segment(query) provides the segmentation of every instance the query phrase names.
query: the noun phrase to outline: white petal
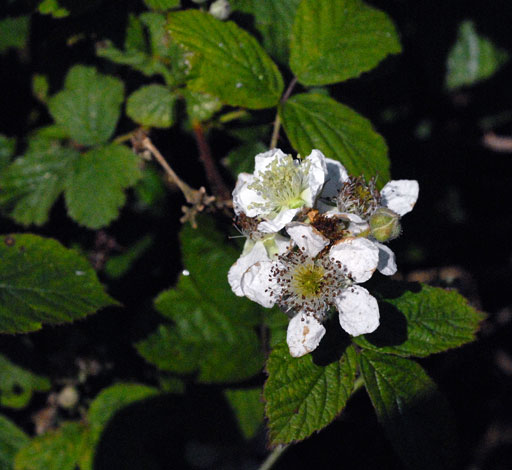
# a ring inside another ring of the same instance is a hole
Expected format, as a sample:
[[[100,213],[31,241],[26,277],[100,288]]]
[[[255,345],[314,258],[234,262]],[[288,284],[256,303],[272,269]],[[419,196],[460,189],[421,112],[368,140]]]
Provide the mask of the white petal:
[[[300,249],[307,255],[311,257],[314,257],[327,246],[329,245],[330,241],[316,229],[312,226],[301,222],[291,222],[286,227],[286,229],[291,238]]]
[[[306,202],[306,206],[312,207],[324,184],[327,172],[326,161],[325,156],[318,150],[314,149],[305,160],[306,161],[310,162],[310,166],[308,176],[308,185],[310,190]]]
[[[378,270],[384,275],[390,276],[396,273],[397,267],[394,252],[386,245],[376,242],[375,243],[379,250],[379,255]]]
[[[267,308],[274,306],[276,297],[279,293],[279,288],[273,277],[271,274],[271,270],[273,263],[269,261],[259,261],[252,265],[242,276],[240,285],[243,294],[251,300]]]
[[[381,191],[382,200],[382,204],[386,207],[392,210],[401,216],[405,215],[412,210],[418,198],[419,190],[419,183],[415,180],[394,180],[387,183]]]
[[[300,357],[311,352],[317,348],[326,331],[325,327],[313,317],[304,313],[299,313],[290,320],[287,331],[287,343],[292,357]]]
[[[259,154],[255,156],[255,174],[262,172],[264,172],[268,165],[270,165],[273,161],[277,159],[279,161],[287,156],[279,149],[275,148],[268,151]]]
[[[331,249],[329,256],[335,261],[339,261],[347,270],[347,272],[355,282],[360,283],[364,282],[370,279],[378,264],[379,255],[379,251],[373,242],[365,238],[347,238],[338,241]]]
[[[246,254],[240,257],[231,267],[228,273],[228,281],[234,293],[238,296],[244,296],[241,286],[241,281],[242,277],[251,266],[260,261],[269,261],[266,248],[263,243],[260,241],[255,243],[252,249]]]
[[[368,223],[358,215],[349,213],[342,213],[341,218],[349,221],[348,231],[353,235],[356,236],[364,232],[369,231],[370,228]]]
[[[379,308],[376,300],[365,288],[355,285],[343,291],[335,301],[339,314],[339,321],[342,328],[352,336],[356,336],[375,331],[379,325],[379,317],[380,319]]]
[[[327,158],[326,160],[327,174],[325,183],[320,196],[322,198],[331,198],[337,196],[340,189],[343,183],[348,180],[349,176],[344,166],[338,161],[331,159]]]
[[[274,240],[277,247],[277,254],[281,255],[282,254],[290,249],[291,243],[290,239],[282,235],[278,234],[276,234]]]
[[[233,204],[234,210],[237,215],[243,212],[249,217],[256,217],[262,215],[262,211],[261,208],[250,208],[248,207],[254,203],[263,203],[267,202],[255,191],[248,187],[256,180],[252,174],[244,173],[240,173],[237,178],[237,182],[232,194],[233,198]]]
[[[285,225],[292,221],[295,216],[300,210],[300,208],[295,209],[282,209],[275,218],[263,221],[258,224],[258,230],[262,232],[269,233],[274,233],[280,230],[285,227]]]

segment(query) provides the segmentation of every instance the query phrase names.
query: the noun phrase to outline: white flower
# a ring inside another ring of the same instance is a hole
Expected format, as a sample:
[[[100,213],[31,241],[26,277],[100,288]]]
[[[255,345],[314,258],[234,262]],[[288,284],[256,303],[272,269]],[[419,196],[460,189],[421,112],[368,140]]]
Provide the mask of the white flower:
[[[313,207],[316,199],[324,184],[327,171],[325,157],[319,150],[313,150],[310,155],[301,161],[293,159],[290,155],[285,155],[280,149],[275,149],[259,154],[255,158],[255,170],[253,174],[243,173],[239,175],[236,186],[233,192],[233,202],[236,215],[243,213],[249,217],[258,217],[264,220],[258,225],[258,230],[264,232],[277,232],[292,220],[302,207]]]
[[[338,241],[327,253],[322,253],[330,241],[309,224],[291,223],[288,232],[299,249],[286,251],[273,261],[265,260],[258,261],[245,271],[241,279],[240,288],[244,295],[263,306],[268,308],[277,304],[286,311],[295,313],[288,327],[287,339],[291,355],[298,357],[314,350],[325,332],[321,322],[325,320],[329,309],[334,306],[338,309],[341,327],[354,336],[374,331],[378,327],[379,313],[376,302],[366,290],[354,284],[370,279],[378,264],[378,249],[375,244],[364,238],[351,238]],[[361,301],[359,306],[355,297],[357,294]]]
[[[411,212],[418,198],[419,192],[419,183],[415,180],[393,180],[388,182],[381,191],[381,205],[390,209],[401,216]]]

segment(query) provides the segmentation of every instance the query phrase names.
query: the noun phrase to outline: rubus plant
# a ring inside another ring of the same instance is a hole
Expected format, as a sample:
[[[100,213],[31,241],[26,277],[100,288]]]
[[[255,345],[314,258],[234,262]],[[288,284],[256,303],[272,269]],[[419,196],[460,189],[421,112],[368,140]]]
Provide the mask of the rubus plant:
[[[350,397],[364,386],[394,449],[408,468],[442,469],[454,466],[449,405],[417,360],[473,341],[482,317],[457,291],[388,279],[398,270],[394,254],[386,243],[402,234],[401,217],[412,209],[419,195],[416,180],[391,180],[387,143],[366,118],[330,96],[330,86],[368,73],[387,57],[401,52],[400,38],[388,15],[358,0],[242,0],[197,2],[183,9],[180,0],[144,0],[146,11],[129,13],[123,46],[99,37],[96,43],[97,65],[72,64],[59,91],[44,75],[33,76],[33,91],[48,112],[48,121],[19,142],[3,135],[0,140],[0,208],[18,227],[17,232],[0,236],[0,333],[25,334],[49,325],[73,322],[108,306],[124,307],[107,292],[112,280],[120,284],[134,262],[144,257],[154,238],[150,232],[122,253],[91,265],[78,241],[69,249],[55,239],[33,233],[48,223],[53,206],[62,199],[69,218],[85,231],[105,232],[122,216],[129,227],[131,214],[144,213],[163,221],[166,216],[160,203],[166,184],[178,188],[184,201],[180,239],[183,269],[175,285],[157,296],[153,305],[163,319],[157,329],[133,346],[157,373],[158,384],[116,383],[103,390],[78,413],[79,420],[61,420],[33,439],[5,416],[0,416],[0,467],[19,470],[94,468],[94,451],[110,418],[128,404],[164,393],[183,391],[187,383],[216,384],[222,387],[246,439],[251,439],[263,425],[268,431],[269,458],[260,468],[269,468],[284,448],[325,428],[344,410]],[[24,408],[33,392],[49,390],[51,383],[0,356],[0,405],[9,408]],[[154,143],[174,127],[173,139],[195,137],[209,188],[195,188],[175,171],[177,155],[163,155]],[[31,16],[3,19],[13,38],[4,48],[23,47]],[[32,15],[48,14],[58,23],[73,14],[57,2],[44,0]],[[209,146],[212,131],[228,136],[238,144],[225,156]],[[237,244],[232,219],[246,244]],[[72,392],[59,401],[75,407]],[[257,379],[262,370],[267,375],[263,387]],[[225,168],[219,168],[218,157],[224,157]]]

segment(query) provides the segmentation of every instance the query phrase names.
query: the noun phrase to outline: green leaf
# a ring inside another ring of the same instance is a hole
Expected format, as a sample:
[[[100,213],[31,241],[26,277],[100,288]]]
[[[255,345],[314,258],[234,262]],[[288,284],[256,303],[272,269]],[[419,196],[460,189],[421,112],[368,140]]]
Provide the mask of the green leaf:
[[[283,313],[278,307],[275,307],[271,309],[265,309],[264,314],[264,323],[268,329],[270,335],[269,340],[269,345],[272,349],[279,344],[286,341],[287,329],[289,322],[288,316]]]
[[[175,8],[179,8],[180,6],[181,0],[144,0],[144,2],[148,8],[156,10],[164,11]]]
[[[469,86],[486,79],[490,77],[495,73],[508,61],[510,56],[507,51],[496,47],[490,40],[478,34],[473,21],[467,20],[460,24],[456,41],[449,52],[447,60],[447,70],[445,79],[446,87],[451,90],[464,86]]]
[[[116,78],[98,73],[95,68],[78,65],[71,68],[67,75],[64,90],[49,98],[49,110],[55,120],[68,134],[77,143],[83,145],[92,145],[104,143],[112,136],[119,118],[124,95],[124,87],[122,82]]]
[[[57,0],[44,0],[39,3],[38,9],[39,13],[45,15],[50,14],[54,18],[58,19],[59,18],[63,18],[69,16],[70,12],[66,8],[60,7],[60,6]]]
[[[13,470],[14,458],[19,449],[28,443],[30,439],[22,430],[11,421],[4,416],[0,414],[0,469],[5,470]]]
[[[74,164],[79,157],[79,152],[69,147],[62,147],[58,141],[41,137],[36,137],[31,140],[26,154],[16,159],[0,176],[0,204],[12,209],[10,215],[17,222],[23,225],[35,224],[42,225],[47,222],[50,210],[57,199],[64,189],[66,180],[72,173]]]
[[[29,234],[11,234],[0,237],[0,314],[0,333],[15,333],[31,331],[41,328],[42,323],[55,324],[74,321],[109,305],[115,305],[117,302],[105,293],[88,261],[72,250],[66,249],[56,241]]]
[[[0,53],[3,53],[11,48],[24,49],[28,39],[30,18],[27,16],[21,16],[19,17],[8,17],[0,20]]]
[[[128,187],[133,186],[142,175],[138,165],[139,161],[138,157],[127,147],[115,144],[95,148],[80,156],[74,166],[74,173],[66,180],[65,200],[69,215],[78,223],[92,229],[97,229],[107,225],[118,217],[119,209],[124,205],[126,197],[124,191]]]
[[[11,159],[14,154],[16,145],[16,138],[10,138],[0,133],[0,172],[7,166]]]
[[[367,335],[354,338],[355,342],[362,347],[398,355],[423,357],[461,346],[474,340],[483,316],[468,304],[467,300],[455,291],[449,291],[444,289],[422,285],[419,292],[407,290],[398,297],[388,299],[380,303],[381,324],[375,332]]]
[[[130,50],[144,52],[144,53],[148,52],[148,47],[142,23],[135,14],[129,13],[128,20],[127,29],[126,29],[124,46],[125,50]]]
[[[342,411],[352,391],[355,378],[356,366],[356,356],[353,347],[348,347],[339,360],[333,362],[328,365],[316,365],[311,354],[298,358],[292,358],[285,342],[273,349],[267,364],[268,379],[265,384],[264,393],[271,445],[284,444],[304,439],[328,425]]]
[[[238,424],[243,435],[247,439],[251,439],[262,426],[264,417],[264,406],[261,387],[250,389],[226,389],[224,393],[237,419]]]
[[[293,26],[290,59],[290,67],[300,82],[305,85],[326,85],[357,77],[362,73],[372,69],[389,54],[401,53],[401,47],[393,24],[385,13],[366,5],[360,0],[324,0],[320,3],[316,0],[303,0],[299,5]]]
[[[410,360],[388,355],[382,355],[376,352],[365,350],[360,355],[360,369],[368,392],[379,419],[396,451],[411,470],[446,470],[453,468],[455,451],[454,446],[455,431],[450,408],[444,397],[438,390],[435,384],[418,364]]]
[[[159,295],[155,302],[158,311],[172,321],[173,325],[162,325],[145,340],[137,344],[138,351],[147,360],[161,369],[178,373],[191,373],[198,370],[198,380],[206,383],[244,380],[257,373],[263,365],[262,351],[254,329],[260,319],[259,310],[255,304],[234,295],[227,282],[227,271],[239,255],[238,250],[226,244],[226,240],[215,228],[211,220],[202,217],[198,230],[187,226],[182,230],[181,237],[184,264],[187,270],[180,278],[176,287]]]
[[[375,131],[369,121],[348,107],[326,96],[309,93],[295,95],[287,101],[279,110],[285,131],[292,145],[301,155],[306,156],[314,149],[319,149],[329,158],[340,161],[346,168],[349,174],[356,176],[363,175],[367,178],[378,175],[381,186],[390,178],[386,143],[382,137]]]
[[[131,246],[126,248],[125,252],[119,255],[110,257],[105,265],[105,273],[110,277],[116,279],[122,277],[125,273],[129,271],[134,262],[141,257],[146,250],[150,247],[153,242],[154,238],[152,235],[146,235]]]
[[[234,149],[226,156],[225,161],[226,166],[230,169],[232,174],[236,177],[240,173],[245,172],[252,173],[254,170],[254,157],[258,154],[266,151],[267,147],[262,142],[254,141],[242,145]]]
[[[158,204],[163,201],[166,195],[166,189],[161,174],[152,167],[145,167],[141,178],[137,183],[134,188],[136,195],[139,200],[138,203],[142,210],[152,209],[155,210]]]
[[[200,77],[190,82],[191,89],[217,96],[225,103],[234,106],[241,106],[254,109],[268,108],[277,105],[284,87],[282,77],[277,67],[254,38],[231,21],[223,22],[204,12],[196,10],[189,10],[169,14],[169,27],[172,37],[191,51],[200,54]]]
[[[175,120],[175,116],[174,107],[177,96],[163,85],[154,84],[144,86],[131,94],[127,101],[126,114],[137,123],[149,127],[166,128],[172,126]]]
[[[45,391],[49,390],[51,385],[49,379],[34,374],[29,371],[17,366],[11,362],[5,357],[0,354],[0,405],[5,407],[16,408],[16,409],[23,408],[28,404],[34,391]]]
[[[279,62],[286,65],[288,61],[291,33],[292,27],[298,5],[301,0],[231,0],[231,4],[234,11],[239,11],[254,15],[254,25],[261,34],[263,45],[267,52]]]
[[[91,435],[93,440],[98,439],[103,429],[110,419],[121,409],[133,403],[159,394],[158,389],[145,385],[133,383],[118,383],[103,390],[97,395],[91,404],[88,413],[88,419],[91,429]]]
[[[32,93],[37,99],[43,103],[47,103],[49,88],[49,84],[47,76],[39,74],[35,74],[32,78]]]
[[[222,103],[216,96],[192,91],[184,88],[183,93],[186,104],[186,109],[190,120],[196,120],[202,122],[209,120],[214,114],[222,108]]]
[[[61,470],[74,470],[78,467],[84,470],[88,468],[80,463],[92,460],[92,454],[93,450],[90,445],[88,431],[85,425],[80,423],[68,422],[62,425],[57,431],[50,431],[40,436],[36,437],[21,449],[15,457],[14,470],[46,470],[50,469]]]

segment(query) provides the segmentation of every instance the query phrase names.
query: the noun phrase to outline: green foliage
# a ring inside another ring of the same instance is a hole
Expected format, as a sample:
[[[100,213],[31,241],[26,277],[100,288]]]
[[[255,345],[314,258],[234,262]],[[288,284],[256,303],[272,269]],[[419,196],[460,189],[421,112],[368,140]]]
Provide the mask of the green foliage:
[[[127,101],[126,112],[129,117],[136,122],[142,125],[150,127],[166,128],[173,125],[175,118],[174,108],[176,97],[169,89],[162,85],[155,84],[143,86],[130,95]]]
[[[296,11],[301,0],[232,0],[231,3],[233,10],[254,15],[254,24],[261,36],[262,43],[267,52],[279,62],[285,64],[288,62],[291,32],[292,27]]]
[[[118,217],[119,210],[124,204],[126,197],[123,190],[133,185],[142,176],[138,164],[138,158],[129,148],[116,144],[97,147],[80,156],[73,168],[73,172],[66,181],[65,200],[69,215],[80,224],[95,229],[107,225]]]
[[[447,68],[445,80],[446,87],[451,90],[464,86],[468,86],[489,78],[499,70],[509,58],[508,52],[498,48],[488,39],[478,34],[473,21],[467,20],[460,24],[457,36],[457,40],[450,50],[447,60]]]
[[[226,156],[225,163],[231,171],[234,176],[238,175],[240,173],[245,172],[252,173],[254,170],[254,156],[267,150],[267,147],[262,142],[256,141],[244,144],[234,149]]]
[[[266,413],[268,421],[270,443],[273,445],[289,443],[307,438],[314,432],[326,427],[344,408],[353,388],[356,370],[356,357],[354,349],[350,345],[339,359],[327,365],[316,365],[311,354],[298,358],[292,358],[285,342],[274,348],[267,362],[268,379],[264,388],[264,396],[266,403]]]
[[[474,340],[483,316],[468,304],[467,300],[455,291],[449,291],[444,289],[422,285],[420,292],[406,291],[398,297],[387,299],[381,303],[381,325],[374,333],[359,337],[354,340],[359,346],[376,350],[383,353],[390,353],[405,356],[412,356],[423,357],[453,348],[459,347]]]
[[[69,147],[64,147],[56,140],[39,137],[35,137],[30,141],[28,150],[25,155],[16,159],[7,169],[0,174],[0,205],[12,209],[10,216],[20,224],[27,225],[32,224],[41,225],[47,222],[50,210],[53,205],[65,187],[65,183],[72,173],[75,164],[79,157],[79,152]]]
[[[157,395],[160,392],[156,388],[140,384],[126,383],[118,383],[103,390],[97,395],[91,404],[88,413],[88,421],[90,425],[91,436],[93,441],[99,439],[101,432],[110,419],[121,409],[135,402]]]
[[[16,141],[14,138],[10,138],[0,133],[0,172],[9,162],[15,151]]]
[[[0,20],[0,53],[5,53],[8,49],[13,48],[21,49],[25,48],[28,38],[30,20],[29,16],[22,16],[18,17],[8,17]]]
[[[206,13],[194,10],[173,13],[169,14],[169,27],[172,37],[191,51],[200,55],[199,68],[199,76],[188,83],[192,90],[211,94],[217,96],[226,104],[256,109],[271,107],[277,104],[283,90],[283,81],[279,70],[256,40],[233,22],[223,22]]]
[[[394,26],[388,17],[382,12],[366,5],[360,0],[324,0],[320,2],[313,0],[303,0],[298,8],[292,32],[290,63],[292,71],[303,85],[324,85],[338,82],[359,76],[363,72],[370,70],[389,54],[400,53],[401,47]]]
[[[106,263],[104,268],[107,275],[112,278],[117,279],[123,276],[131,267],[135,261],[143,255],[146,250],[150,247],[153,242],[154,237],[150,235],[146,235],[131,246],[126,248],[125,252],[119,255],[110,257]]]
[[[58,0],[44,0],[39,3],[38,9],[39,13],[46,15],[49,14],[54,18],[58,19],[59,18],[63,18],[69,16],[70,12],[67,9],[60,6]]]
[[[306,156],[314,149],[321,149],[325,156],[339,161],[345,166],[349,174],[356,176],[363,175],[367,178],[379,175],[379,184],[383,185],[390,178],[386,143],[380,135],[375,132],[370,122],[348,107],[326,96],[310,93],[294,95],[280,108],[280,114],[285,131],[293,146],[301,155]]]
[[[13,470],[14,458],[19,449],[29,442],[29,437],[19,428],[12,422],[4,416],[0,415],[0,470]]]
[[[58,125],[62,127],[75,142],[82,145],[89,145],[102,144],[109,140],[113,133],[120,115],[124,92],[124,87],[121,81],[113,77],[100,74],[92,67],[78,65],[71,68],[67,75],[64,89],[49,99],[49,110]]]
[[[50,431],[40,436],[36,437],[21,449],[16,456],[14,470],[46,470],[50,469],[69,470],[76,470],[77,466],[81,470],[88,470],[92,469],[92,449],[89,444],[89,439],[87,427],[80,423],[69,422],[63,424],[57,431]]]
[[[56,241],[29,234],[13,234],[0,237],[0,314],[0,333],[14,333],[32,331],[41,328],[42,323],[55,324],[70,322],[94,312],[103,307],[117,303],[105,293],[94,271],[86,260],[73,251],[65,248]]]
[[[156,10],[165,11],[170,9],[177,8],[180,6],[181,0],[144,0],[144,2],[148,8]]]
[[[17,366],[11,362],[5,357],[0,354],[0,405],[6,407],[19,409],[25,407],[29,402],[34,391],[47,391],[50,387],[50,381],[44,377],[39,376]]]
[[[243,435],[247,439],[251,439],[263,424],[264,414],[264,405],[261,393],[261,387],[249,389],[229,389],[225,390],[225,395],[236,416],[238,424]]]
[[[187,113],[190,119],[202,122],[208,120],[218,111],[222,108],[222,103],[217,97],[207,94],[192,91],[187,89],[183,89],[183,96],[185,99]]]
[[[433,470],[454,468],[454,428],[450,409],[444,397],[438,390],[435,384],[418,364],[410,360],[366,350],[360,354],[360,369],[368,392],[379,420],[385,429],[396,451],[411,470]]]
[[[213,382],[236,381],[248,378],[257,373],[263,365],[263,358],[254,328],[259,320],[258,308],[245,299],[234,296],[227,282],[227,271],[238,255],[237,250],[226,245],[223,235],[216,231],[211,220],[202,218],[198,229],[184,227],[180,236],[183,252],[183,260],[187,273],[181,275],[176,288],[165,291],[157,297],[155,304],[158,311],[168,319],[173,321],[173,325],[160,325],[159,329],[137,345],[138,352],[147,360],[163,370],[179,373],[190,373],[198,370],[197,380],[208,383]]]
[[[35,74],[32,79],[32,92],[35,97],[41,102],[46,103],[48,98],[49,86],[48,78],[45,75]]]

